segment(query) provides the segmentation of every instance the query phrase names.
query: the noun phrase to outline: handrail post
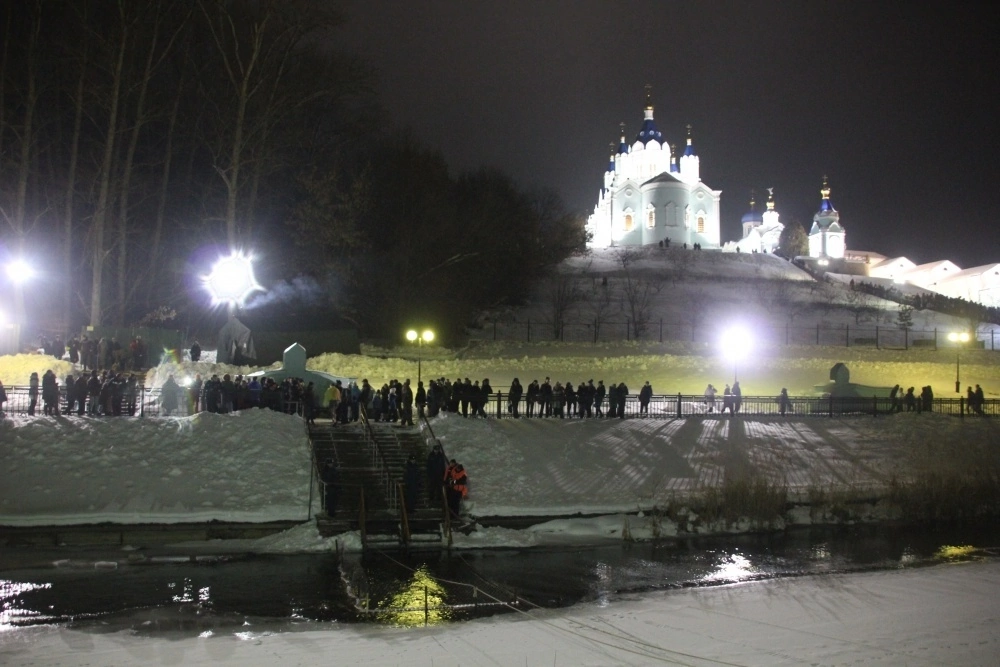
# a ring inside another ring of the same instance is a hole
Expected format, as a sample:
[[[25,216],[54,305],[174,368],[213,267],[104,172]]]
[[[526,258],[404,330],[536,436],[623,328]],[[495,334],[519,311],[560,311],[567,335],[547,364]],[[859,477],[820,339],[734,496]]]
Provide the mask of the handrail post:
[[[682,417],[682,396],[680,392],[678,392],[677,397],[677,417],[680,418]]]

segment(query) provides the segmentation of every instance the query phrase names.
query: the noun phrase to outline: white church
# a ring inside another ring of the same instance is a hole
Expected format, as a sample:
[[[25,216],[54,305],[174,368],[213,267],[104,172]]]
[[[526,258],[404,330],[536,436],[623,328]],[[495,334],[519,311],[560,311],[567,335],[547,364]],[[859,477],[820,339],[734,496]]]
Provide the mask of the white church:
[[[604,248],[619,245],[637,246],[663,243],[716,249],[720,247],[720,191],[713,190],[700,181],[700,160],[695,151],[689,125],[684,153],[677,159],[675,146],[668,143],[654,121],[654,110],[647,85],[647,98],[642,127],[631,144],[627,143],[623,125],[617,153],[613,150],[594,212],[588,218],[586,229],[589,234],[588,248]]]
[[[675,143],[670,145],[656,125],[650,93],[647,85],[643,124],[631,144],[627,142],[623,123],[618,147],[611,146],[611,155],[597,203],[586,224],[589,248],[605,248],[617,246],[670,245],[746,253],[774,253],[784,227],[775,208],[773,188],[769,188],[765,211],[757,213],[755,197],[751,197],[750,210],[741,218],[743,238],[722,245],[720,234],[720,191],[709,188],[700,179],[700,160],[694,148],[689,124],[684,153],[678,157]],[[910,283],[931,291],[996,307],[1000,305],[1000,264],[991,264],[964,270],[946,260],[918,266],[906,258],[889,258],[874,252],[848,251],[845,230],[830,198],[831,189],[824,175],[820,203],[808,234],[808,257],[799,258],[826,272],[862,275],[892,283]]]

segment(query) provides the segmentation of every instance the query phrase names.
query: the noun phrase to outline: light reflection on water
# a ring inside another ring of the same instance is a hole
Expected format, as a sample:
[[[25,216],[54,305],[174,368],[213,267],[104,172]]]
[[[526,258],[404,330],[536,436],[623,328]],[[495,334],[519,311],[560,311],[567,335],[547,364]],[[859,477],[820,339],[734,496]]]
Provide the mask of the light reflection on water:
[[[728,554],[722,554],[716,565],[716,569],[700,578],[702,582],[735,583],[752,579],[759,575],[759,570],[753,566],[748,558],[738,553]]]
[[[38,590],[51,589],[52,583],[34,583],[4,580],[0,579],[0,631],[7,631],[18,625],[23,625],[30,621],[38,622],[45,619],[43,613],[37,610],[23,607],[25,594]]]
[[[125,557],[117,569],[53,567],[66,554],[54,549],[47,566],[24,569],[25,553],[0,552],[0,631],[40,623],[70,623],[77,627],[119,625],[148,635],[174,631],[193,636],[239,635],[248,639],[276,625],[279,631],[324,622],[374,622],[406,627],[446,623],[502,612],[516,601],[519,608],[568,606],[585,600],[603,606],[642,591],[716,585],[780,577],[917,566],[999,556],[993,549],[971,546],[1000,544],[1000,525],[973,530],[857,527],[722,538],[695,538],[635,544],[541,550],[517,549],[464,552],[424,552],[405,557],[397,552],[348,555],[341,561],[336,555],[252,556],[225,562],[149,561],[144,565],[129,565]],[[118,557],[108,552],[94,553],[91,563]],[[83,562],[86,556],[76,551],[73,556]],[[349,593],[344,581],[356,589]]]

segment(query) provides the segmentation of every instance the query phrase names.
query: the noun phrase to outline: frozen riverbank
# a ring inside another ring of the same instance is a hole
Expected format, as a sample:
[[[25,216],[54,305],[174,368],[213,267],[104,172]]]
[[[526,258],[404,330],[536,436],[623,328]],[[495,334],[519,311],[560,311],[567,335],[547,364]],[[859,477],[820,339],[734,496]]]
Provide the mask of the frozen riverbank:
[[[320,665],[335,661],[355,665],[405,665],[409,667],[458,665],[581,666],[686,664],[691,665],[911,664],[994,665],[1000,650],[995,592],[1000,584],[1000,563],[989,560],[913,569],[764,581],[714,588],[677,590],[647,594],[629,600],[580,605],[567,611],[539,611],[429,628],[404,629],[375,626],[306,624],[303,632],[270,633],[250,626],[228,633],[206,631],[197,636],[179,634],[164,638],[132,632],[103,633],[50,626],[22,628],[0,634],[0,662],[12,666],[60,664],[64,666],[177,664],[196,665],[240,664],[246,666],[275,664]]]

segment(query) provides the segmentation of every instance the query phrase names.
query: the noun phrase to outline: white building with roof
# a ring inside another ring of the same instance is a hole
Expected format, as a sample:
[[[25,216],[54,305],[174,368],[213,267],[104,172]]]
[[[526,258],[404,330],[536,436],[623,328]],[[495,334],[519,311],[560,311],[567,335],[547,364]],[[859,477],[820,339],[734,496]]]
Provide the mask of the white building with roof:
[[[940,260],[919,265],[900,275],[897,279],[937,292],[937,285],[948,278],[961,272],[961,268],[949,260]]]
[[[824,175],[821,193],[821,201],[819,210],[814,214],[813,221],[808,237],[809,257],[823,259],[843,259],[846,252],[846,232],[840,223],[840,215],[833,206],[830,197],[831,190]]]
[[[689,124],[684,152],[678,160],[675,147],[668,142],[654,121],[654,111],[648,86],[642,126],[631,144],[627,143],[623,123],[617,151],[613,147],[596,206],[587,221],[586,229],[589,234],[588,248],[604,248],[618,245],[636,246],[660,243],[715,248],[720,247],[720,191],[710,189],[700,180],[700,159],[694,148]]]
[[[963,299],[981,304],[988,307],[1000,307],[1000,263],[994,263],[962,270],[952,274],[938,281],[933,287],[934,291],[949,297]]]
[[[877,278],[883,278],[902,281],[904,275],[914,269],[917,265],[906,257],[896,257],[882,260],[869,266],[869,276]]]
[[[768,188],[768,199],[766,203],[766,210],[761,213],[756,211],[755,193],[751,193],[750,210],[742,216],[741,222],[743,230],[743,237],[737,241],[727,242],[722,249],[728,252],[752,252],[773,253],[778,247],[784,226],[779,220],[779,214],[775,209],[775,203],[773,195],[773,188]]]

